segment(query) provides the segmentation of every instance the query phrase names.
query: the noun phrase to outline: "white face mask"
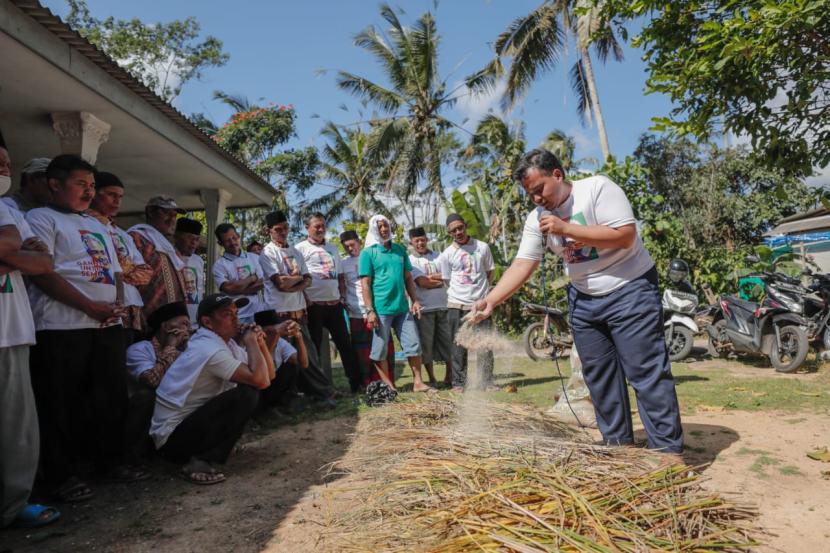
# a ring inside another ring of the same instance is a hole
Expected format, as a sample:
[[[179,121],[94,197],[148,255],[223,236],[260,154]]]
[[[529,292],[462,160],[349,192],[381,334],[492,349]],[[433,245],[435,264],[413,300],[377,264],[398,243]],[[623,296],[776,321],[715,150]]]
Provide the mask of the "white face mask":
[[[4,195],[10,189],[12,182],[10,176],[0,175],[0,196]]]

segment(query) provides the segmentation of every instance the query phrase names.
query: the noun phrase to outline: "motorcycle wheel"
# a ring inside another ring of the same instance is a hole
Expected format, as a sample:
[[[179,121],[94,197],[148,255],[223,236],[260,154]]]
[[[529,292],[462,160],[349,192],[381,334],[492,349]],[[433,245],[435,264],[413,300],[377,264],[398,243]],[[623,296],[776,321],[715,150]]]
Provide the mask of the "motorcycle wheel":
[[[686,327],[681,325],[677,325],[673,327],[672,335],[666,334],[667,349],[670,361],[674,362],[683,360],[689,355],[692,349],[694,337],[692,331]]]
[[[798,369],[806,358],[809,347],[809,343],[805,332],[800,327],[793,325],[787,325],[779,329],[780,342],[775,340],[769,354],[770,361],[777,372],[787,373],[791,373]]]
[[[709,334],[707,349],[709,355],[713,358],[724,358],[727,356],[727,352],[719,351],[716,346],[713,338]],[[725,319],[720,319],[713,324],[716,330],[716,334],[721,338],[721,342],[728,340],[725,333],[726,323]]]
[[[523,342],[525,346],[525,350],[529,358],[535,361],[549,359],[553,345],[549,338],[545,338],[544,323],[540,322],[536,322],[528,326],[523,333]]]

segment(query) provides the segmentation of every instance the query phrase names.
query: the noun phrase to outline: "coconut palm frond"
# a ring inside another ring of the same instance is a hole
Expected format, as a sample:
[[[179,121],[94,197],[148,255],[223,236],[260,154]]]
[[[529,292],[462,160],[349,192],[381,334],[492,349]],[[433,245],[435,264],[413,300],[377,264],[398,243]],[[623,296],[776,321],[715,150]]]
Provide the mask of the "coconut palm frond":
[[[575,63],[570,71],[570,80],[572,89],[577,99],[577,114],[582,125],[589,126],[592,120],[592,106],[583,64],[580,57]]]

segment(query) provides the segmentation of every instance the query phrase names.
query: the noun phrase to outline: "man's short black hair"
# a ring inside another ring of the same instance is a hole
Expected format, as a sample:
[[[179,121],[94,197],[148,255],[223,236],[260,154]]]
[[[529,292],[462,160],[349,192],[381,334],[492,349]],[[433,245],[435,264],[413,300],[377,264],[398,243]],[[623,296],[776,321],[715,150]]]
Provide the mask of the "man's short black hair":
[[[565,179],[566,174],[561,162],[554,154],[547,150],[542,148],[537,148],[526,153],[518,163],[513,172],[512,176],[515,182],[522,184],[529,170],[534,168],[547,175],[551,175],[554,169],[559,169]]]
[[[216,227],[215,231],[215,235],[218,241],[221,242],[221,237],[230,230],[234,230],[236,232],[235,226],[230,223],[221,223]]]
[[[94,174],[97,172],[95,166],[86,161],[79,156],[72,154],[63,154],[55,157],[49,164],[46,171],[46,175],[48,179],[55,179],[64,182],[73,171],[86,171]]]
[[[324,214],[320,212],[314,212],[304,217],[304,223],[305,227],[308,227],[314,219],[321,219],[326,222],[326,218]]]

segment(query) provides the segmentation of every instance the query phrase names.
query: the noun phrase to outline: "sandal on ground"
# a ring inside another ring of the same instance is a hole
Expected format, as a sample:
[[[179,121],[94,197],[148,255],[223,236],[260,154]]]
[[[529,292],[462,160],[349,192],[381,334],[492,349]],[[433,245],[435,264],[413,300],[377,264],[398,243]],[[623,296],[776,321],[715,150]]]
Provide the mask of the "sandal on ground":
[[[77,477],[73,476],[67,480],[58,488],[54,492],[55,497],[60,501],[70,503],[75,503],[89,500],[94,497],[94,493],[88,485]]]
[[[413,392],[422,393],[437,393],[437,390],[431,386],[424,384],[425,387],[420,389],[415,389],[413,385]]]
[[[211,485],[220,483],[226,480],[225,475],[212,467],[208,462],[195,459],[180,469],[180,474],[186,481],[199,485]]]
[[[107,479],[117,483],[128,483],[142,481],[147,479],[151,476],[148,472],[129,465],[119,465],[107,474]]]
[[[58,520],[62,514],[55,508],[38,504],[27,504],[19,513],[11,525],[14,528],[34,528],[44,526],[52,523]]]

